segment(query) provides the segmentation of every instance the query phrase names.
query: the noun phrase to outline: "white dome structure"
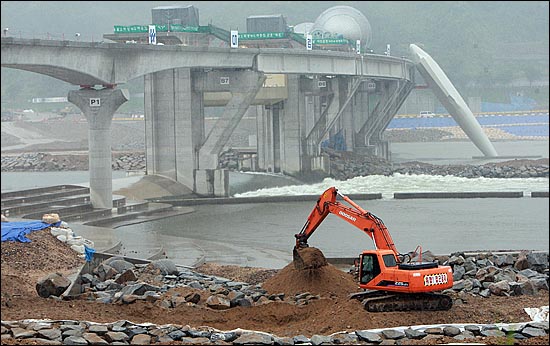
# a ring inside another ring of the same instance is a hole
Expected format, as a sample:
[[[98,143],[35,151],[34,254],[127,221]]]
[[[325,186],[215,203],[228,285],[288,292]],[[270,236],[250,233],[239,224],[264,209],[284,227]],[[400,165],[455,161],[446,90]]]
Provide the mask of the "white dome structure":
[[[309,22],[303,22],[305,23],[301,23],[294,26],[294,32],[297,33],[301,34],[310,33],[314,24],[315,23]]]
[[[335,6],[326,10],[316,19],[312,28],[312,33],[315,38],[345,38],[349,40],[361,40],[361,45],[365,47],[370,47],[372,36],[372,32],[370,24],[366,17],[358,10],[349,6]]]

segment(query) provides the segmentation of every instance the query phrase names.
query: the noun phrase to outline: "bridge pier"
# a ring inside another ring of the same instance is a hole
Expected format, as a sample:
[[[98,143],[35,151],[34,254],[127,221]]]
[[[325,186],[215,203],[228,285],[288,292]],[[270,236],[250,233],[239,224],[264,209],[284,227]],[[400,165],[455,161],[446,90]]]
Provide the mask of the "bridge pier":
[[[274,173],[281,173],[281,145],[280,116],[283,106],[283,102],[278,102],[271,105],[264,105],[261,110],[257,115],[257,142],[258,164],[258,168],[267,172]]]
[[[193,91],[192,71],[188,68],[175,68],[144,75],[144,90],[145,94],[144,107],[145,112],[146,154],[147,164],[146,171],[148,175],[160,175],[179,182],[194,190],[194,170],[197,166],[198,156],[197,151],[204,139],[204,117],[203,94]]]
[[[340,127],[344,140],[344,151],[353,151],[355,144],[354,140],[356,130],[355,121],[355,114],[357,110],[354,104],[355,97],[356,91],[350,91],[351,83],[354,79],[347,77],[341,77],[337,79],[341,80],[345,85],[339,88],[346,91],[341,94],[351,98],[347,105],[344,98],[341,102],[343,105]],[[347,94],[353,92],[352,96]]]
[[[107,208],[111,209],[113,207],[112,196],[112,174],[111,141],[111,125],[113,116],[116,110],[125,102],[129,100],[129,95],[127,90],[114,89],[107,88],[99,90],[88,88],[87,89],[73,90],[68,93],[68,101],[72,103],[82,111],[87,120],[89,128],[89,163],[90,185],[90,199],[94,208]]]
[[[355,151],[369,153],[389,160],[391,155],[388,142],[383,139],[383,133],[411,91],[414,87],[414,82],[407,80],[388,80],[380,80],[375,83],[375,89],[369,90],[367,87],[366,96],[366,101],[363,108],[367,110],[367,116],[358,127],[359,129],[355,135]],[[365,97],[362,92],[360,96],[364,101]]]
[[[262,73],[248,70],[194,71],[188,68],[175,68],[145,75],[145,107],[147,174],[158,174],[180,182],[200,195],[222,197],[229,196],[229,175],[227,170],[218,168],[219,155],[259,90],[265,78]],[[204,92],[231,92],[231,97],[225,106],[223,113],[208,134],[205,133],[204,108]]]
[[[198,164],[195,171],[195,192],[202,195],[209,195],[219,197],[229,196],[229,172],[225,169],[219,169],[219,156],[240,121],[250,106],[265,80],[265,74],[249,70],[225,71],[221,70],[197,74],[195,81],[195,90],[205,92],[231,92],[231,97],[225,106],[223,112],[207,135],[203,143],[199,146],[198,157]]]
[[[281,133],[280,153],[281,159],[281,169],[283,173],[295,176],[309,172],[311,168],[305,150],[305,104],[305,94],[302,88],[300,88],[300,75],[289,75],[287,78],[288,98],[282,102],[282,111],[279,118]]]

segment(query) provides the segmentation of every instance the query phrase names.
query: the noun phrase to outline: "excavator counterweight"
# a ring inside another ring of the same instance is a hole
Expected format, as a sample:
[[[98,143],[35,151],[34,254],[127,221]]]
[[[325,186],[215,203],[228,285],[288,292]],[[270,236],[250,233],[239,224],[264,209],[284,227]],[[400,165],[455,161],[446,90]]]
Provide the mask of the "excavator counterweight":
[[[374,250],[365,250],[360,254],[357,268],[359,285],[364,291],[353,294],[349,297],[361,300],[365,309],[371,312],[391,311],[426,310],[449,310],[452,306],[452,300],[449,296],[436,292],[451,288],[453,284],[452,268],[448,266],[442,266],[435,262],[410,262],[410,256],[398,253],[388,230],[380,218],[363,209],[349,198],[339,193],[335,187],[331,187],[321,195],[300,232],[295,234],[296,242],[293,251],[294,267],[299,270],[315,269],[327,264],[323,254],[317,249],[309,247],[307,242],[309,238],[328,215],[332,213],[366,233],[374,242]],[[352,207],[347,206],[336,200],[338,195]]]

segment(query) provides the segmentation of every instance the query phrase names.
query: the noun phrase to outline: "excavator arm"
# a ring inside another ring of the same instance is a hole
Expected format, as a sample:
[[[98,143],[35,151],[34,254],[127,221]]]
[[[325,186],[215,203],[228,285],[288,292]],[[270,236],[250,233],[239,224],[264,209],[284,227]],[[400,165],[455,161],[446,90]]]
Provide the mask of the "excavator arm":
[[[307,242],[309,238],[318,227],[330,213],[334,214],[367,234],[373,241],[376,249],[385,249],[393,251],[398,259],[399,257],[398,252],[392,239],[386,227],[380,218],[365,210],[358,205],[345,195],[339,193],[335,187],[330,187],[321,195],[299,234],[295,234],[296,242],[294,254],[296,254],[296,250],[308,246]],[[338,195],[352,206],[351,208],[335,200]]]

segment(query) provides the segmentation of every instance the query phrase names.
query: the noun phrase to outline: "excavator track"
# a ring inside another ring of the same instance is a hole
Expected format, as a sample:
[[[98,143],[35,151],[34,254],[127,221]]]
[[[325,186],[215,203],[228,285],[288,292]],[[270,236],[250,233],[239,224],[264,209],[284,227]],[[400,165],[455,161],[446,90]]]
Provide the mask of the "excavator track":
[[[446,295],[434,293],[412,294],[396,294],[388,293],[388,294],[376,297],[365,298],[362,302],[366,311],[373,312],[411,311],[436,311],[449,310],[452,306],[452,298]]]

